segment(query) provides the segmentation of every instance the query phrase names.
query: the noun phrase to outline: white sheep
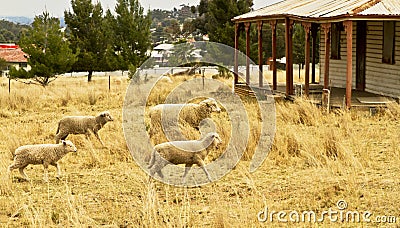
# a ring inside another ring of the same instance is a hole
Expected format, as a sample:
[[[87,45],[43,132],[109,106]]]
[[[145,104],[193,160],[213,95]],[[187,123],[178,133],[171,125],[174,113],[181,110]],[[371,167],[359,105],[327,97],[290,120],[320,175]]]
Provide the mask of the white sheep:
[[[211,182],[211,178],[207,170],[206,171],[204,160],[208,154],[213,148],[217,148],[222,141],[218,133],[213,132],[207,134],[204,138],[199,140],[179,141],[174,141],[162,143],[155,146],[153,150],[148,168],[152,177],[156,172],[162,178],[164,178],[163,174],[161,170],[163,168],[170,163],[177,165],[180,164],[185,164],[185,171],[183,177],[183,183],[186,179],[186,176],[193,165],[195,164],[202,168],[205,173]]]
[[[63,118],[59,121],[58,126],[57,132],[55,138],[58,144],[60,139],[64,140],[70,134],[85,134],[86,138],[89,138],[90,132],[94,132],[93,133],[103,146],[105,145],[98,135],[98,131],[109,121],[113,121],[112,117],[108,111],[105,111],[96,116],[67,116]]]
[[[36,165],[42,164],[44,167],[44,180],[48,182],[48,166],[51,165],[57,167],[57,178],[60,178],[60,168],[57,162],[69,152],[75,152],[78,150],[75,146],[70,140],[63,141],[59,144],[45,144],[27,145],[19,147],[15,150],[14,157],[14,162],[8,168],[9,173],[14,169],[19,169],[20,174],[27,180],[29,181],[29,177],[25,174],[24,170],[29,164]]]
[[[198,130],[201,121],[205,119],[211,117],[212,112],[220,112],[221,110],[218,105],[215,99],[209,98],[202,101],[198,104],[189,103],[187,104],[160,104],[153,107],[149,110],[150,124],[151,126],[149,134],[152,135],[156,131],[160,130],[162,118],[165,120],[169,117],[162,117],[162,115],[172,115],[170,118],[178,118],[175,116],[180,110],[179,115],[180,119],[184,121],[194,128]]]

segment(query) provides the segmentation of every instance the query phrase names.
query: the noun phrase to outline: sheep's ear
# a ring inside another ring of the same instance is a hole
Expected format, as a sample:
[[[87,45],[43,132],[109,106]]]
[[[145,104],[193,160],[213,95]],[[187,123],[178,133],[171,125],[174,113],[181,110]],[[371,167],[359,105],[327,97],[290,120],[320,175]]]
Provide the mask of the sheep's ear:
[[[105,113],[101,113],[100,115],[101,117],[105,117],[106,114]]]
[[[65,146],[67,144],[66,141],[62,140],[62,144]]]

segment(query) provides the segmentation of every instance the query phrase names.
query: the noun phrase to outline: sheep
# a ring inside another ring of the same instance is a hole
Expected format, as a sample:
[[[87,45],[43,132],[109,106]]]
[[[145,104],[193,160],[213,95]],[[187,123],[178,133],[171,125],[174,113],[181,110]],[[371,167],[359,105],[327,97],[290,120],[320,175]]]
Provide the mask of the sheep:
[[[158,130],[161,125],[161,115],[165,115],[169,114],[171,115],[175,115],[177,110],[180,111],[179,115],[181,119],[187,123],[192,127],[198,130],[200,123],[203,119],[211,117],[211,113],[215,112],[219,113],[221,110],[218,106],[216,100],[212,98],[209,98],[202,101],[198,104],[189,103],[187,104],[160,104],[155,106],[151,108],[149,112],[150,122],[150,126],[151,126],[149,134],[151,135]],[[176,115],[171,117],[176,118]]]
[[[19,169],[20,174],[22,175],[25,180],[29,181],[29,177],[25,174],[24,170],[29,164],[36,165],[42,164],[44,168],[44,179],[47,183],[48,179],[48,166],[51,165],[57,167],[57,179],[61,178],[60,177],[60,168],[57,162],[69,152],[75,152],[78,150],[75,146],[71,141],[67,140],[66,141],[62,140],[60,144],[45,144],[27,145],[19,147],[15,150],[14,157],[14,162],[8,168],[9,173],[14,169]]]
[[[104,147],[104,142],[99,138],[98,131],[108,122],[114,120],[108,111],[104,111],[96,116],[67,116],[63,118],[59,121],[55,139],[58,144],[60,139],[65,140],[69,134],[84,134],[88,140],[91,131]]]
[[[206,175],[209,181],[211,181],[211,177],[205,167],[204,159],[213,148],[218,148],[222,141],[218,133],[212,132],[207,134],[204,138],[199,140],[179,141],[174,141],[162,143],[155,146],[152,152],[151,157],[148,168],[151,176],[154,176],[155,172],[162,178],[164,178],[163,174],[160,170],[170,163],[177,165],[180,164],[185,164],[185,171],[183,177],[183,182],[187,181],[186,180],[186,176],[193,165],[195,164],[202,168]]]

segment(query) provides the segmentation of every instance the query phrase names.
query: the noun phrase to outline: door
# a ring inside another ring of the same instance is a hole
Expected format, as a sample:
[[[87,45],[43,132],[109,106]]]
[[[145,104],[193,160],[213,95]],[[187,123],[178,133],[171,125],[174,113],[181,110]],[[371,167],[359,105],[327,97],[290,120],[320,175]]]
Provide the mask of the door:
[[[367,26],[365,21],[358,21],[357,23],[356,44],[356,89],[362,91],[366,90],[365,89],[365,85],[366,65],[366,42],[367,30]]]

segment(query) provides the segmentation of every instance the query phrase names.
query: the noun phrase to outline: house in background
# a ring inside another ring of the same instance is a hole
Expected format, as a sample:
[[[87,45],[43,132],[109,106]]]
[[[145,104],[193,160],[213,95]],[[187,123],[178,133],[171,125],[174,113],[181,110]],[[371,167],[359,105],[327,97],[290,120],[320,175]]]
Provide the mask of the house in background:
[[[28,71],[32,68],[28,65],[28,55],[22,51],[20,47],[18,45],[12,44],[0,44],[0,58],[6,60],[6,62],[10,65],[8,65],[6,70],[4,71],[2,76],[3,76],[8,73],[9,70],[11,66],[15,67],[18,71],[18,69],[23,68]]]
[[[168,59],[172,53],[172,50],[174,46],[173,44],[169,44],[163,43],[165,44],[160,44],[153,48],[153,52],[152,50],[151,53],[150,57],[154,58],[155,62],[156,65],[160,66],[164,66],[168,63]]]
[[[246,36],[246,55],[250,56],[250,24],[256,25],[258,30],[259,60],[262,56],[263,48],[271,48],[273,57],[273,66],[276,66],[276,23],[285,23],[286,73],[286,96],[294,94],[293,75],[293,23],[301,23],[305,30],[305,60],[305,95],[309,94],[310,70],[310,62],[313,62],[311,69],[315,73],[316,39],[318,31],[320,31],[320,82],[326,90],[331,86],[345,88],[345,103],[347,107],[351,108],[352,92],[363,91],[400,98],[400,0],[284,0],[277,3],[233,18],[235,25],[235,48],[238,49],[239,28],[244,28]],[[272,47],[263,47],[262,34],[263,26],[272,26]],[[272,86],[273,90],[277,90],[276,73],[276,67],[273,67],[273,79]],[[262,71],[259,75],[259,87],[263,86]],[[238,72],[237,60],[233,71]],[[259,61],[260,71],[262,70],[262,61]],[[248,77],[249,71],[246,71],[246,80]],[[312,39],[312,47],[309,46]],[[235,78],[235,84],[239,80]]]
[[[174,55],[174,44],[169,44],[163,43],[165,44],[160,44],[153,48],[151,52],[150,57],[154,59],[156,65],[160,67],[168,66],[168,62],[170,57]],[[194,49],[190,54],[193,59],[193,61],[199,61],[201,60],[203,56],[201,54],[201,49]],[[194,40],[191,42],[195,42]]]

